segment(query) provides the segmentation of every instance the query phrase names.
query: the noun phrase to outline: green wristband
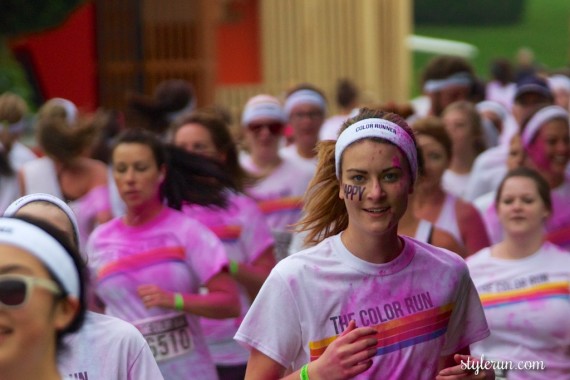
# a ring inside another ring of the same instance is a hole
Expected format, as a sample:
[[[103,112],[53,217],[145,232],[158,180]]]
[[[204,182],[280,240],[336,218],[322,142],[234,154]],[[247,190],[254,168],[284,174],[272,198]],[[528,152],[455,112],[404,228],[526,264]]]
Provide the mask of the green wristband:
[[[306,364],[301,368],[300,375],[300,380],[309,380],[308,369],[308,364]]]
[[[183,311],[184,309],[184,299],[181,293],[175,293],[174,296],[174,308],[179,311]]]
[[[233,276],[234,276],[238,273],[239,269],[239,264],[238,262],[234,260],[230,260],[229,265],[229,273]]]

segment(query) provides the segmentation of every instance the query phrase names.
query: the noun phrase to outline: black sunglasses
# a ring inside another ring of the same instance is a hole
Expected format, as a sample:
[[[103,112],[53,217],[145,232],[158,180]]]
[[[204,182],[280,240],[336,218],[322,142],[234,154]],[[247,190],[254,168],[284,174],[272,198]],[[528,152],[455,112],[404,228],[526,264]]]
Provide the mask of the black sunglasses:
[[[248,124],[248,129],[252,132],[256,134],[260,132],[264,128],[268,128],[271,134],[276,135],[281,134],[283,130],[284,126],[282,123],[274,122],[272,123],[257,123],[259,124],[253,123],[249,125]]]
[[[43,288],[57,295],[61,295],[61,291],[59,287],[54,281],[46,279],[17,274],[6,274],[4,275],[0,275],[0,305],[9,308],[16,308],[25,305],[29,298],[33,287],[35,286]]]

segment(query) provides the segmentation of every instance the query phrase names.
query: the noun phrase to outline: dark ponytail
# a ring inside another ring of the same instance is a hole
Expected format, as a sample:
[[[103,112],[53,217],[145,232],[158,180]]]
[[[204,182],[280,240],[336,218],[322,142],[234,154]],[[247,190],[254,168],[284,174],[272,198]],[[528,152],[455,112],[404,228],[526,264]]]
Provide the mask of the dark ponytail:
[[[160,190],[160,197],[169,207],[180,210],[185,203],[206,206],[226,207],[228,190],[237,190],[231,177],[219,163],[204,157],[190,153],[173,145],[162,143],[153,133],[140,129],[129,129],[120,135],[114,145],[113,151],[121,143],[136,143],[148,146],[152,152],[158,167],[166,166],[166,176]]]

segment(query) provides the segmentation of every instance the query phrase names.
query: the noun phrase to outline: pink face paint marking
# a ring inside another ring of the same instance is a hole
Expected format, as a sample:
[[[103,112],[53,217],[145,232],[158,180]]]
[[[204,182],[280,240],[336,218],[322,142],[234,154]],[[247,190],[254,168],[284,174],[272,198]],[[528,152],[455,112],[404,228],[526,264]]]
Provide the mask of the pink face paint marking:
[[[393,156],[392,159],[392,165],[393,167],[401,169],[401,162],[399,157],[397,156]]]

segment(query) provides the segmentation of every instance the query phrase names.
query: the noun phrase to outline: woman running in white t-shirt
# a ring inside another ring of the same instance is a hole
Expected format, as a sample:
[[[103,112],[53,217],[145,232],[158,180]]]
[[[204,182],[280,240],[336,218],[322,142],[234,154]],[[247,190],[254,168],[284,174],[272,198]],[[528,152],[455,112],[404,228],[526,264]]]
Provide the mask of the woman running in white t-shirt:
[[[509,171],[501,184],[496,195],[495,204],[504,235],[502,241],[475,254],[467,259],[467,265],[480,296],[491,332],[491,336],[472,345],[472,352],[477,358],[484,354],[487,359],[504,363],[511,362],[513,367],[501,374],[501,378],[514,379],[562,379],[570,377],[570,272],[570,252],[564,251],[553,244],[545,241],[545,223],[554,211],[549,185],[536,171],[523,167]],[[543,364],[536,368],[518,367],[530,363]]]
[[[63,340],[68,334],[81,328],[86,310],[85,294],[82,281],[83,273],[79,255],[72,246],[66,234],[49,224],[29,217],[11,218],[1,217],[0,225],[0,378],[4,380],[36,379],[49,380],[61,380],[64,376],[58,370],[57,363],[58,355],[66,348]]]
[[[316,175],[309,188],[305,205],[306,215],[301,223],[308,230],[307,243],[317,245],[292,255],[278,263],[267,279],[236,335],[236,339],[252,349],[245,379],[277,379],[287,375],[285,379],[350,379],[395,378],[404,379],[441,378],[484,378],[482,373],[477,377],[459,364],[469,352],[469,345],[489,335],[482,308],[463,259],[455,254],[397,234],[398,223],[407,206],[408,194],[413,191],[417,172],[417,150],[412,131],[399,116],[381,111],[364,109],[343,125],[338,141],[327,141],[319,143],[319,163]]]

